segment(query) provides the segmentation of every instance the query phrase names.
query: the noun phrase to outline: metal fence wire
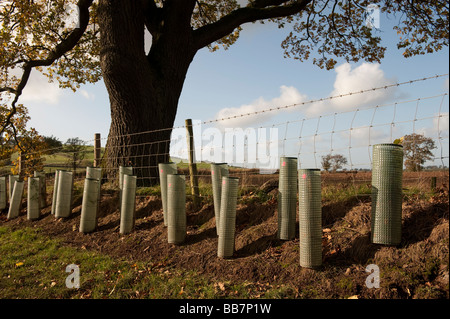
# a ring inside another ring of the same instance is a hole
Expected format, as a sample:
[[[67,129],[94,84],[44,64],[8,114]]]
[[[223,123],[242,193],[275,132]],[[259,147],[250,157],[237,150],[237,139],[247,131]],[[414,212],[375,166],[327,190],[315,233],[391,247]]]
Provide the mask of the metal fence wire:
[[[204,198],[212,198],[212,191],[202,190],[202,185],[211,184],[211,163],[227,163],[230,177],[239,177],[240,188],[258,187],[279,172],[280,157],[292,157],[297,158],[299,169],[322,168],[323,158],[328,155],[340,155],[345,159],[341,169],[340,182],[345,181],[358,184],[370,183],[371,178],[369,174],[372,167],[372,153],[373,145],[384,143],[391,143],[402,137],[413,134],[419,134],[431,139],[435,146],[424,165],[441,171],[433,175],[439,178],[438,184],[448,183],[449,149],[449,92],[436,95],[400,100],[383,104],[371,105],[356,105],[343,111],[320,114],[304,111],[310,105],[343,99],[351,96],[371,94],[411,84],[418,85],[430,80],[448,76],[448,74],[438,75],[355,92],[308,101],[296,104],[270,108],[264,110],[205,121],[192,120],[195,160],[198,169],[196,174],[200,187],[197,196]],[[145,150],[153,149],[170,150],[164,154],[177,164],[179,173],[185,174],[187,183],[190,179],[188,138],[185,125],[163,129],[172,131],[170,140],[155,141],[149,138],[140,139],[142,143],[128,146],[135,151],[126,158],[134,164],[133,169],[138,181],[147,181],[150,185],[159,183],[158,164],[148,158],[162,155],[146,153]],[[70,161],[72,153],[62,153],[64,147],[43,151],[54,155],[43,155],[42,160],[44,170],[50,179],[57,169],[73,170]],[[89,155],[78,163],[74,176],[74,182],[84,180],[86,167],[95,165],[93,157],[95,140],[84,141],[86,146],[77,152]],[[429,183],[431,175],[425,170],[414,175],[404,175],[404,180],[418,187],[423,183]],[[265,120],[254,127],[241,127],[239,120],[253,118],[257,124],[259,116],[275,113],[271,121]],[[103,171],[119,170],[119,167],[108,167],[107,153],[103,152],[101,166]],[[322,174],[322,183],[333,183],[333,176],[329,174]],[[10,166],[2,165],[1,176],[11,175]],[[158,134],[161,130],[133,133],[149,137],[153,134]],[[102,146],[106,145],[107,137],[102,137],[99,142]],[[21,166],[33,165],[25,159]],[[109,140],[120,136],[109,136]]]

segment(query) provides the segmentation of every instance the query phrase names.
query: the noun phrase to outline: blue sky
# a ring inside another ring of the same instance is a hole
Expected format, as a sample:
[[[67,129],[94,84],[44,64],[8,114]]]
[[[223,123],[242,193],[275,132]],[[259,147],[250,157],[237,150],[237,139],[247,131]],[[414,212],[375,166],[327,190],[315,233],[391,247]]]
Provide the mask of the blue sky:
[[[354,91],[448,73],[448,48],[436,53],[405,59],[396,47],[396,35],[392,28],[392,22],[381,16],[380,29],[383,42],[388,48],[382,64],[369,64],[362,62],[350,65],[340,60],[335,70],[322,70],[309,61],[301,62],[283,57],[283,51],[280,44],[290,30],[289,25],[282,29],[271,23],[245,25],[238,42],[226,50],[221,49],[213,54],[206,49],[199,51],[190,67],[179,103],[175,126],[182,126],[186,118],[204,121],[235,114],[312,100]],[[108,95],[102,82],[83,86],[75,93],[57,88],[56,84],[49,84],[35,72],[20,101],[28,107],[31,115],[30,126],[35,127],[42,135],[53,135],[63,141],[75,136],[90,142],[98,131],[106,139],[109,130],[110,116]],[[354,114],[349,112],[357,108],[399,102],[443,94],[448,91],[448,76],[383,91],[377,96],[362,95],[330,103],[315,104],[291,109],[283,112],[275,112],[265,117],[248,117],[239,122],[217,123],[216,126],[264,127],[288,121],[299,121],[304,118],[317,119],[318,116],[336,112],[345,112],[335,124],[349,127],[349,121]],[[447,117],[441,118],[440,129],[446,132],[444,141],[448,148],[448,96],[440,107],[441,98],[419,103],[419,111],[434,114],[440,109]],[[417,106],[415,102],[403,104],[403,110],[396,115],[396,121],[400,122],[415,112]],[[431,120],[414,128],[420,132],[430,132],[436,123]],[[374,110],[359,114],[362,123],[370,122]],[[367,157],[359,160],[355,154],[355,164],[368,164],[367,152],[364,148],[360,152]],[[290,130],[298,130],[298,126],[279,126],[279,136]],[[298,140],[291,151],[281,155],[297,154]],[[335,135],[334,140],[348,139]],[[306,164],[313,167],[317,160]],[[392,114],[393,107],[386,107]],[[323,152],[330,152],[325,146]]]

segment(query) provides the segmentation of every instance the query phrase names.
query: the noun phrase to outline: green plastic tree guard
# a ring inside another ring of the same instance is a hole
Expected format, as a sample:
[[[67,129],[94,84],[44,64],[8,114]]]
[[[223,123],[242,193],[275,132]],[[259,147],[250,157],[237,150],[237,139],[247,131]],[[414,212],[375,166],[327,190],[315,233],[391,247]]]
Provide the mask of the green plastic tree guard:
[[[99,181],[97,184],[98,186],[98,194],[97,196],[98,200],[96,212],[96,216],[97,216],[99,208],[100,208],[101,196],[101,184],[102,174],[102,170],[101,168],[93,167],[87,167],[86,174],[86,178],[95,179]],[[96,223],[95,228],[97,227],[97,223],[98,219],[96,218],[95,217],[95,221]]]
[[[56,203],[58,190],[59,180],[59,174],[60,170],[56,170],[55,173],[54,183],[52,201],[51,214],[54,215],[55,215],[56,207]]]
[[[320,169],[298,169],[298,176],[299,202],[299,231],[300,253],[300,266],[308,268],[315,268],[321,266],[322,262],[322,218],[321,195],[321,180]]]
[[[14,190],[14,183],[19,180],[19,175],[9,175],[8,178],[9,191],[8,196],[10,203],[11,203],[13,188]]]
[[[168,219],[167,214],[168,210],[167,205],[167,175],[170,174],[176,174],[177,172],[177,164],[172,162],[168,162],[170,163],[159,163],[158,165],[159,171],[160,185],[162,202],[163,214],[164,226],[168,226]]]
[[[19,216],[20,208],[22,200],[24,188],[24,182],[22,181],[16,180],[12,186],[12,193],[11,197],[9,210],[7,215],[7,219],[11,219],[16,218]]]
[[[47,204],[47,200],[46,199],[47,196],[46,191],[46,175],[44,171],[34,171],[34,177],[38,177],[39,179],[39,206],[40,208],[44,208]]]
[[[222,177],[221,205],[220,216],[220,225],[218,243],[218,257],[223,258],[231,258],[233,255],[235,247],[235,232],[236,212],[236,208],[238,189],[239,179],[235,177],[225,177]]]
[[[378,144],[373,146],[372,190],[372,201],[371,232],[372,242],[377,244],[394,245],[400,244],[401,238],[402,198],[402,182],[403,160],[403,147],[398,144]]]
[[[2,210],[6,208],[7,204],[7,198],[6,191],[7,193],[6,181],[6,177],[4,176],[0,176],[0,210]]]
[[[27,202],[27,219],[30,220],[37,220],[40,216],[40,186],[41,182],[39,177],[30,177],[28,179]]]
[[[72,208],[72,201],[73,179],[73,173],[70,171],[60,170],[59,172],[57,193],[55,214],[55,218],[67,218],[70,216]]]
[[[137,176],[123,174],[122,194],[121,207],[120,230],[120,234],[128,234],[133,230],[135,222],[135,208],[136,188]]]
[[[99,180],[100,182],[102,175],[102,170],[101,168],[91,167],[86,167],[86,178],[95,179]]]
[[[133,169],[132,167],[120,166],[119,167],[119,187],[121,191],[123,188],[124,175],[132,175],[133,173]]]
[[[185,241],[186,233],[186,214],[185,210],[186,202],[186,188],[185,175],[179,174],[167,174],[167,207],[168,211],[167,216],[168,226],[167,224],[168,236],[168,243],[175,244],[181,244]]]
[[[279,182],[278,203],[278,238],[282,240],[291,240],[295,238],[297,201],[297,158],[291,157],[281,157],[280,162]]]
[[[214,206],[215,217],[216,227],[216,232],[219,236],[220,222],[220,215],[221,199],[222,181],[222,177],[229,177],[229,172],[227,163],[211,163],[211,174],[212,186]]]
[[[133,175],[133,168],[131,167],[119,166],[119,199],[121,204],[122,202],[123,184],[124,179],[124,175]]]
[[[79,231],[83,233],[88,233],[94,231],[97,225],[97,217],[99,192],[99,188],[100,180],[95,178],[86,178],[85,180],[83,194],[82,206]]]

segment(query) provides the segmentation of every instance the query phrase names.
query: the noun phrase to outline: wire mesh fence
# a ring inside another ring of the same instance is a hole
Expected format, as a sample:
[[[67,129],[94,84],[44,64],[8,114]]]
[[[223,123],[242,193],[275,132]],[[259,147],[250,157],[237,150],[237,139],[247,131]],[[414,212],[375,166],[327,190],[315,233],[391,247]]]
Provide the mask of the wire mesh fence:
[[[437,185],[448,184],[449,138],[449,104],[448,93],[411,99],[398,99],[394,102],[372,105],[368,104],[356,105],[326,113],[322,105],[331,101],[336,104],[346,103],[343,99],[357,95],[363,96],[405,85],[422,82],[448,75],[446,74],[366,90],[253,112],[205,121],[193,119],[192,124],[193,144],[191,149],[195,155],[198,196],[204,199],[212,199],[210,163],[226,163],[230,166],[229,177],[238,177],[242,196],[260,187],[266,182],[277,177],[280,157],[294,157],[298,159],[298,168],[319,168],[338,172],[322,174],[322,184],[327,185],[347,185],[357,186],[367,184],[371,182],[372,146],[380,143],[390,143],[414,134],[423,136],[431,141],[430,153],[418,160],[422,169],[415,172],[404,172],[404,183],[407,187],[428,188],[433,182]],[[86,166],[100,166],[104,173],[103,184],[117,184],[119,164],[131,166],[141,188],[137,194],[145,194],[144,187],[157,187],[159,180],[158,165],[164,158],[176,162],[179,173],[186,174],[186,181],[190,180],[188,135],[186,125],[126,135],[102,137],[82,142],[83,147],[70,151],[64,146],[41,151],[42,169],[46,172],[48,185],[52,185],[51,179],[57,169],[73,170],[75,181],[84,181]],[[141,142],[127,145],[127,152],[115,152],[115,146],[107,146],[107,142],[115,139],[124,143],[131,139],[131,135]],[[329,168],[325,166],[324,158],[338,154],[342,160],[339,166]],[[413,139],[408,156],[415,157],[421,147],[418,140]],[[154,138],[164,131],[171,131],[171,138],[159,140]],[[10,167],[4,163],[0,175],[11,174]],[[21,166],[32,166],[34,162],[28,161],[24,155]],[[255,126],[243,126],[252,119]],[[266,117],[270,113],[277,113],[276,117]],[[262,125],[257,124],[262,115]],[[101,159],[96,158],[100,152]],[[102,147],[99,152],[99,143]]]

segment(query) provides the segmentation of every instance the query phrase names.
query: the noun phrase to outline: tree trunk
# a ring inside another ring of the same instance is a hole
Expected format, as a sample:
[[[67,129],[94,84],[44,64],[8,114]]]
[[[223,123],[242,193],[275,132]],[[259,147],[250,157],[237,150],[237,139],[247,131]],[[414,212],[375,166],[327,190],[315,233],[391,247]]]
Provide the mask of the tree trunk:
[[[176,114],[179,99],[188,68],[196,52],[193,48],[190,27],[186,28],[181,21],[166,23],[169,27],[164,26],[160,35],[152,40],[152,48],[147,56],[144,51],[144,19],[141,1],[125,1],[101,0],[99,8],[99,21],[101,32],[101,47],[100,60],[105,85],[109,94],[111,111],[111,125],[106,148],[104,163],[108,178],[117,177],[119,166],[133,166],[134,173],[138,178],[138,185],[143,186],[158,183],[158,163],[169,161],[170,137]]]

